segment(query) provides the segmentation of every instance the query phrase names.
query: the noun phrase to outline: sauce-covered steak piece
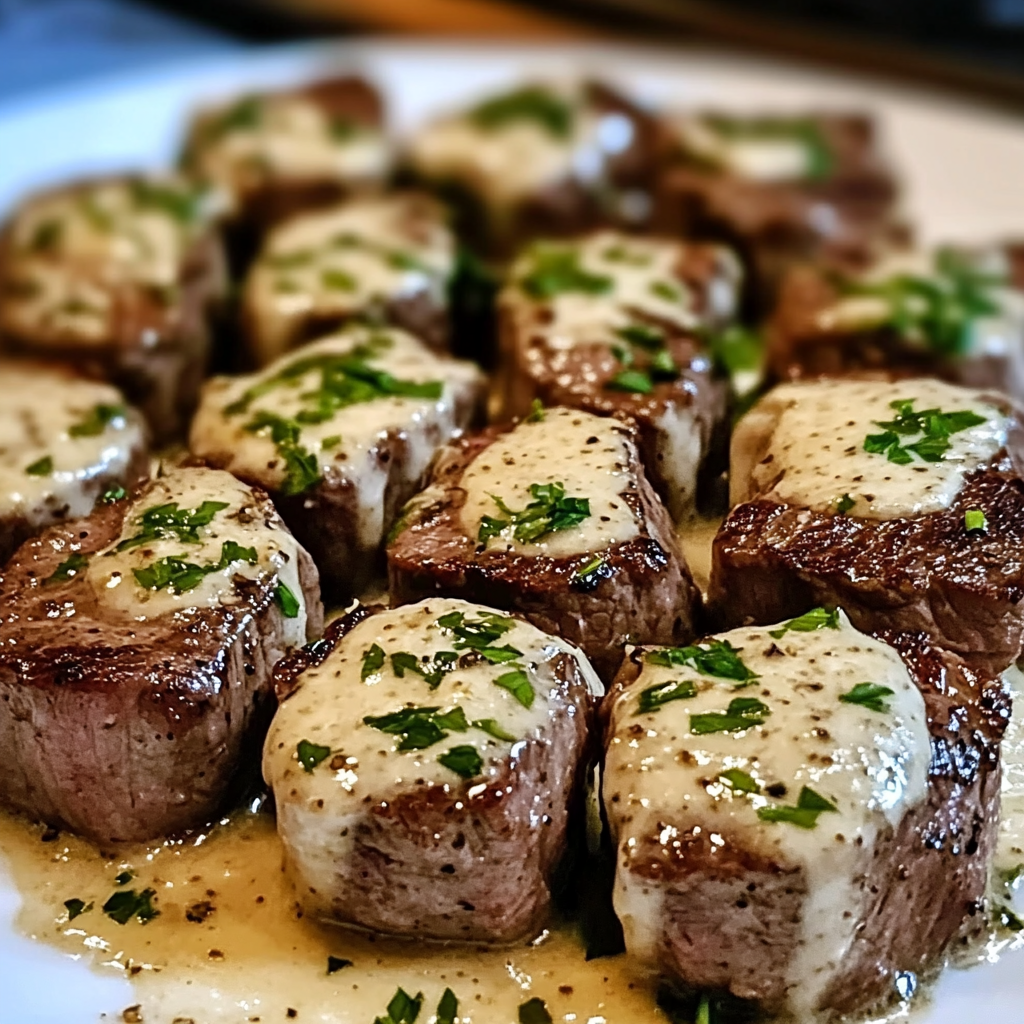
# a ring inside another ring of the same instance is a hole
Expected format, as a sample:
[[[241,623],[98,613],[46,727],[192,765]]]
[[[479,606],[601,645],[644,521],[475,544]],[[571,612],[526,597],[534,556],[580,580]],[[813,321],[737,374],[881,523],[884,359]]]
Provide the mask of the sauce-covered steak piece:
[[[648,477],[676,520],[693,508],[699,472],[713,446],[723,450],[728,386],[716,372],[711,337],[732,328],[739,304],[740,266],[731,251],[715,246],[690,246],[672,241],[602,231],[573,242],[537,242],[517,260],[499,300],[501,363],[495,382],[505,416],[526,415],[535,399],[549,405],[571,406],[606,416],[621,411],[637,420],[641,454]]]
[[[391,171],[393,147],[385,132],[384,100],[372,84],[360,77],[342,76],[291,89],[248,94],[197,112],[184,143],[180,166],[192,177],[215,190],[223,198],[229,222],[239,230],[237,241],[251,245],[269,226],[297,212],[330,205],[354,193],[379,188]]]
[[[111,386],[82,379],[74,370],[56,365],[0,360],[0,565],[28,538],[60,520],[84,518],[104,495],[117,496],[148,473],[148,455],[145,429],[138,413],[128,407],[119,392]]]
[[[410,501],[396,526],[387,552],[392,603],[404,603],[439,594],[464,598],[519,612],[540,629],[578,644],[605,680],[610,680],[620,665],[624,643],[673,643],[690,639],[701,600],[675,538],[669,516],[646,479],[638,454],[635,428],[624,421],[556,407],[533,415],[508,432],[491,431],[457,443],[437,459],[429,487]]]
[[[1024,636],[1024,484],[1021,480],[1021,430],[1019,414],[1007,398],[924,378],[893,381],[830,380],[784,385],[769,393],[738,425],[732,441],[732,510],[714,541],[709,601],[715,621],[724,626],[778,621],[817,605],[842,606],[860,629],[921,631],[993,672],[1001,672],[1019,656]]]
[[[400,192],[392,195],[360,197],[335,207],[292,218],[272,231],[247,276],[243,300],[244,334],[253,361],[261,366],[311,338],[318,337],[356,317],[394,323],[420,337],[432,350],[447,351],[449,338],[447,295],[455,270],[455,243],[442,206],[427,195]]]
[[[448,114],[422,127],[410,140],[405,157],[408,172],[420,183],[437,188],[460,211],[459,230],[478,248],[496,257],[506,257],[532,238],[573,235],[603,225],[639,226],[647,222],[656,167],[657,124],[650,113],[602,82],[559,82],[528,82],[506,93],[489,96],[468,109]]]
[[[484,380],[476,366],[432,353],[422,342],[400,329],[351,326],[280,359],[255,376],[214,378],[205,385],[201,405],[192,425],[190,445],[194,455],[270,492],[284,519],[317,563],[325,588],[342,599],[358,593],[383,566],[381,545],[401,506],[417,491],[435,453],[473,421],[483,400]]]
[[[177,469],[144,485],[134,496],[100,507],[88,518],[53,527],[21,547],[0,575],[0,748],[6,753],[0,797],[8,805],[101,842],[146,840],[206,823],[218,810],[244,762],[243,754],[267,725],[272,697],[271,670],[281,655],[319,635],[323,617],[315,566],[281,521],[266,495],[217,470]]]
[[[768,370],[778,380],[873,371],[932,374],[962,385],[1000,390],[1024,399],[1024,244],[1006,244],[974,249],[940,249],[930,252],[908,252],[883,258],[863,272],[842,274],[815,266],[796,267],[785,277],[768,333]]]
[[[913,992],[918,975],[932,972],[957,936],[980,932],[999,809],[999,743],[1009,703],[998,679],[980,679],[958,658],[933,646],[920,634],[891,634],[879,640],[854,630],[842,611],[817,610],[774,628],[749,627],[706,638],[690,648],[638,648],[629,655],[601,710],[608,715],[602,801],[618,854],[614,899],[631,956],[689,988],[723,990],[800,1022],[868,1011]]]
[[[282,700],[264,748],[264,774],[275,795],[286,866],[305,912],[319,919],[423,939],[505,943],[533,936],[548,915],[554,869],[565,849],[571,812],[586,766],[592,705],[604,690],[584,656],[573,646],[516,618],[465,601],[435,598],[389,611],[361,608],[332,624],[316,651],[282,663],[275,677]]]
[[[226,281],[222,249],[212,225],[212,207],[208,198],[178,179],[139,177],[96,179],[32,196],[16,209],[0,233],[0,352],[37,359],[62,360],[118,387],[146,418],[157,444],[180,436],[187,426],[207,363],[211,337],[211,320],[225,299]]]
[[[862,265],[876,252],[904,239],[907,233],[898,218],[896,179],[881,152],[874,123],[863,115],[828,114],[743,116],[711,112],[701,114],[665,115],[662,126],[662,164],[655,218],[660,230],[676,233],[685,238],[723,241],[737,247],[747,261],[755,306],[768,307],[782,273],[792,264],[815,258],[837,266]]]

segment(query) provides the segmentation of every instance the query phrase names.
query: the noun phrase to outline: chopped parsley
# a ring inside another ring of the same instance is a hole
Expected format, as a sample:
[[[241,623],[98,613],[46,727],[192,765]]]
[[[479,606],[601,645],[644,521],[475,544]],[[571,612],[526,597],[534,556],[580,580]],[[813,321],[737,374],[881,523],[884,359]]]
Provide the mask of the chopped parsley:
[[[340,444],[342,439],[340,435],[330,435],[323,438],[321,442],[321,450],[328,450],[332,449]]]
[[[331,754],[330,746],[319,745],[304,739],[297,744],[297,757],[304,770],[308,773],[312,773],[317,766]]]
[[[721,732],[731,732],[742,731],[763,723],[771,712],[767,705],[755,698],[741,698],[733,698],[725,712],[710,712],[690,715],[690,730],[695,736]]]
[[[33,476],[48,476],[52,474],[54,468],[54,464],[52,456],[46,455],[37,460],[25,468],[24,472],[28,475]]]
[[[985,417],[968,410],[945,413],[936,408],[916,411],[912,408],[916,399],[891,401],[890,406],[898,413],[892,421],[876,421],[877,425],[884,428],[884,433],[868,435],[865,439],[864,450],[870,453],[885,454],[890,462],[902,465],[912,463],[914,454],[924,462],[940,462],[951,446],[949,436],[986,423]],[[924,435],[912,443],[903,443],[906,437]]]
[[[116,550],[120,552],[157,540],[174,538],[183,543],[200,544],[199,528],[208,526],[218,512],[229,507],[228,502],[204,501],[195,509],[181,509],[176,501],[150,507],[137,517],[136,524],[142,528],[138,534],[119,543]]]
[[[520,666],[511,671],[503,674],[494,679],[494,684],[509,691],[521,705],[527,708],[531,708],[535,698],[535,691],[529,680],[527,672]]]
[[[760,793],[761,787],[751,775],[739,769],[730,769],[719,773],[718,778],[725,782],[734,792],[751,793]]]
[[[819,815],[826,812],[838,812],[837,806],[805,785],[801,790],[796,806],[785,805],[759,808],[757,812],[758,818],[764,821],[790,823],[806,829],[815,828]]]
[[[856,504],[856,500],[848,493],[844,493],[836,502],[836,508],[837,514],[844,515],[848,513]]]
[[[696,696],[698,692],[695,685],[688,679],[678,681],[670,681],[650,686],[641,691],[636,715],[656,712],[663,705],[672,701],[692,698]]]
[[[127,497],[127,491],[122,485],[117,485],[103,492],[98,502],[103,505],[107,505],[123,499]]]
[[[293,619],[298,617],[300,609],[300,602],[291,589],[284,584],[279,582],[275,592],[274,598],[275,602],[281,610],[284,617],[289,619]]]
[[[241,131],[251,131],[260,126],[263,118],[264,107],[262,98],[257,96],[246,96],[239,99],[218,115],[208,124],[206,131],[208,139],[212,141],[226,135]]]
[[[385,715],[363,717],[363,723],[387,734],[402,737],[395,749],[402,751],[425,749],[447,737],[450,731],[465,732],[470,727],[464,712],[459,705],[444,713],[438,706],[419,708],[407,708]]]
[[[431,661],[422,661],[414,655],[408,652],[397,652],[391,656],[392,669],[399,678],[404,678],[405,672],[410,671],[421,676],[428,684],[431,689],[436,689],[445,675],[453,669],[458,657],[457,652],[447,651],[441,651],[436,653]]]
[[[54,218],[48,218],[39,222],[34,229],[28,243],[28,249],[34,253],[50,252],[58,247],[64,232],[64,225],[61,220]]]
[[[511,510],[502,499],[492,493],[491,498],[506,518],[483,517],[478,533],[478,541],[483,544],[512,526],[515,541],[522,543],[534,542],[550,533],[565,530],[576,526],[591,515],[589,498],[567,497],[563,483],[544,484],[530,484],[529,491],[533,499],[524,509],[517,511]]]
[[[70,437],[85,437],[98,436],[111,424],[124,419],[126,412],[125,405],[97,404],[84,419],[70,427],[68,431]]]
[[[520,88],[485,100],[472,108],[468,116],[472,123],[486,131],[502,130],[516,123],[525,122],[536,124],[557,140],[567,138],[572,130],[574,119],[573,107],[564,99],[539,85],[525,85]]]
[[[115,877],[115,884],[119,886],[125,885],[135,877],[134,872],[130,869],[126,869]]]
[[[318,483],[321,478],[319,463],[315,455],[299,443],[302,428],[298,422],[267,411],[259,411],[244,428],[247,432],[256,433],[269,430],[271,439],[285,463],[285,476],[280,489],[284,495],[291,496],[303,493]]]
[[[1018,933],[1024,930],[1024,922],[1014,911],[1004,904],[998,904],[993,907],[995,923],[999,926],[1008,931],[1014,933]]]
[[[147,566],[133,570],[133,574],[139,585],[146,589],[157,590],[168,589],[177,594],[185,593],[197,587],[206,576],[225,569],[234,562],[241,561],[251,565],[258,562],[257,550],[252,547],[245,548],[232,541],[225,541],[222,545],[220,561],[202,566],[184,561],[185,556],[167,556]]]
[[[775,639],[780,639],[788,632],[813,632],[824,628],[839,629],[839,610],[819,607],[790,620],[778,629],[769,631],[769,635]]]
[[[64,905],[68,912],[68,918],[69,922],[73,920],[77,917],[93,909],[93,902],[86,903],[82,900],[77,898],[73,898],[68,900],[64,901]]]
[[[571,584],[587,587],[610,575],[610,570],[606,559],[602,556],[596,556],[583,566],[575,570],[571,578]]]
[[[715,115],[703,117],[703,123],[727,142],[759,142],[792,141],[800,145],[805,154],[804,179],[812,181],[819,181],[827,178],[833,172],[834,156],[818,124],[813,119],[782,117],[752,117],[744,118]]]
[[[653,391],[654,383],[650,374],[642,370],[625,370],[619,372],[609,379],[605,385],[606,389],[634,393],[647,394]]]
[[[988,527],[988,522],[983,510],[979,509],[969,509],[965,511],[964,520],[965,528],[968,532],[977,531],[986,531]]]
[[[534,398],[531,405],[531,411],[525,418],[524,422],[530,423],[543,422],[545,418],[545,409],[540,399]]]
[[[486,733],[496,739],[507,742],[515,742],[517,737],[505,731],[495,719],[480,719],[472,721],[472,726]]]
[[[458,745],[438,756],[438,762],[451,770],[464,779],[472,778],[481,774],[483,763],[478,751],[471,745]]]
[[[748,328],[736,324],[719,331],[710,331],[704,334],[703,339],[720,371],[731,377],[743,372],[753,371],[760,368],[763,358],[764,343],[760,336]]]
[[[437,619],[437,626],[455,634],[453,645],[457,650],[470,649],[476,651],[493,663],[500,663],[518,657],[523,653],[509,645],[497,646],[495,642],[515,627],[515,619],[488,612],[482,612],[478,619],[469,619],[461,612],[451,612]]]
[[[139,892],[132,890],[121,890],[112,894],[102,907],[103,912],[114,921],[125,926],[132,918],[136,918],[140,923],[145,924],[160,914],[160,911],[153,906],[153,897],[157,894],[153,888],[147,888]]]
[[[654,296],[669,302],[681,302],[685,298],[685,294],[683,290],[679,285],[664,281],[655,281],[650,285],[649,290]]]
[[[636,323],[615,329],[615,334],[632,345],[651,351],[657,351],[663,347],[665,340],[665,334],[662,329],[646,324]]]
[[[356,281],[349,273],[337,268],[328,268],[323,271],[321,275],[321,283],[323,287],[330,290],[345,291],[353,291],[356,286]]]
[[[385,660],[385,652],[376,642],[364,652],[362,659],[361,680],[365,681],[370,676],[380,671],[383,667]]]
[[[330,954],[327,959],[327,975],[331,975],[344,968],[353,966],[353,961],[345,958],[336,957]]]
[[[388,1003],[386,1016],[376,1018],[375,1024],[415,1024],[423,1004],[424,996],[420,991],[414,998],[399,987],[389,1003]]]
[[[581,264],[579,252],[570,247],[544,244],[534,246],[530,252],[532,262],[528,270],[519,280],[520,287],[534,300],[547,300],[561,294],[574,292],[591,295],[603,295],[611,291],[614,283],[612,278],[586,270]]]
[[[518,1016],[519,1024],[552,1024],[552,1018],[544,1000],[534,997],[520,1005],[518,1009]]]
[[[647,652],[645,660],[650,664],[665,666],[685,666],[693,669],[703,675],[734,680],[738,683],[748,685],[758,678],[743,662],[739,656],[740,652],[727,641],[711,639],[683,648],[664,648]]]
[[[72,553],[69,557],[60,563],[52,574],[43,581],[44,585],[70,580],[88,566],[88,557],[80,553]]]
[[[894,695],[894,691],[889,687],[868,682],[864,682],[855,685],[850,691],[840,696],[840,701],[850,704],[862,706],[876,712],[888,714],[891,710],[885,699]]]
[[[458,1014],[458,1000],[454,993],[450,988],[446,988],[438,1004],[436,1011],[436,1019],[435,1024],[454,1024],[456,1018]]]
[[[138,208],[157,211],[165,214],[174,220],[185,225],[194,223],[200,217],[202,194],[187,188],[169,186],[142,179],[136,179],[131,182],[132,198]]]

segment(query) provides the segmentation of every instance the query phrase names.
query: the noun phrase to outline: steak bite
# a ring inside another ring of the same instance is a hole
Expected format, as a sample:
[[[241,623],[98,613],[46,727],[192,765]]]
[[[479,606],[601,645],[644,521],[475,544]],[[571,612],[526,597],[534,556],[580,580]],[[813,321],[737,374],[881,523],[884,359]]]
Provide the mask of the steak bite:
[[[333,204],[353,193],[380,187],[391,171],[392,145],[385,133],[385,113],[382,95],[368,82],[360,77],[346,76],[311,83],[299,88],[248,94],[198,112],[189,128],[180,163],[188,174],[219,192],[226,204],[230,221],[250,245],[271,225],[295,213]]]
[[[319,337],[354,317],[395,323],[420,337],[431,349],[446,351],[449,339],[447,294],[455,269],[455,245],[443,207],[427,195],[402,193],[385,197],[371,196],[354,199],[343,205],[292,218],[272,231],[248,275],[244,289],[243,316],[246,340],[254,362],[261,366],[311,338]]]
[[[1019,657],[1024,635],[1024,487],[1021,480],[1021,428],[1019,414],[1006,398],[927,379],[892,381],[832,380],[784,385],[767,394],[737,426],[732,444],[732,510],[714,541],[709,600],[715,621],[723,625],[774,622],[820,604],[843,607],[860,629],[919,631],[997,674]]]
[[[149,482],[131,498],[102,506],[85,519],[55,526],[21,547],[0,576],[0,747],[6,754],[0,797],[9,806],[102,843],[145,840],[206,823],[218,811],[238,774],[240,757],[267,725],[273,665],[286,651],[318,636],[323,624],[316,568],[283,524],[266,495],[219,471],[179,468]]]
[[[525,415],[536,398],[545,404],[571,406],[604,416],[620,412],[634,417],[639,428],[640,450],[648,477],[676,520],[693,509],[699,472],[716,440],[723,448],[728,385],[716,375],[713,354],[703,340],[733,326],[739,302],[740,268],[731,251],[714,246],[690,246],[662,239],[638,237],[603,231],[569,243],[536,243],[517,260],[499,300],[502,362],[495,380],[503,390],[502,403],[505,415]]]
[[[755,305],[769,305],[783,271],[791,264],[813,259],[837,266],[859,266],[906,234],[897,214],[897,181],[881,152],[874,123],[863,115],[830,114],[741,116],[710,112],[666,117],[663,122],[663,169],[659,183],[655,221],[661,229],[691,239],[722,241],[737,247],[748,263]]]
[[[60,520],[86,517],[103,494],[120,494],[148,472],[148,455],[145,429],[138,414],[126,406],[120,393],[111,386],[82,379],[72,371],[59,366],[0,360],[0,565],[28,538]]]
[[[865,272],[844,274],[809,265],[792,269],[785,279],[768,334],[768,366],[775,379],[796,379],[808,376],[831,376],[867,371],[926,373],[968,386],[990,388],[1024,398],[1024,245],[997,245],[972,250],[944,248],[929,252],[909,252],[882,259]]]
[[[506,943],[534,936],[548,916],[554,870],[566,848],[570,813],[586,770],[591,707],[604,690],[584,656],[573,646],[522,621],[465,601],[436,598],[389,611],[361,608],[332,624],[316,652],[285,663],[275,679],[283,699],[264,746],[264,776],[275,792],[278,829],[285,848],[285,866],[305,912],[321,920],[422,939]]]
[[[529,82],[505,93],[488,97],[469,109],[448,114],[424,126],[411,138],[406,155],[408,170],[416,180],[439,189],[461,213],[459,228],[477,248],[497,257],[508,256],[532,238],[573,235],[603,225],[643,226],[648,220],[656,165],[657,123],[649,113],[607,85],[592,81],[555,83]]]
[[[88,181],[33,196],[16,210],[0,233],[0,349],[11,355],[64,361],[117,386],[146,418],[157,444],[181,435],[194,406],[210,348],[211,317],[224,300],[226,283],[221,246],[210,224],[211,207],[206,198],[179,180],[136,176]]]
[[[458,442],[437,459],[429,487],[409,503],[396,526],[388,551],[390,594],[394,605],[436,595],[459,596],[520,613],[537,627],[580,646],[603,679],[610,680],[620,664],[624,643],[681,643],[692,637],[701,599],[677,543],[669,516],[647,481],[639,461],[635,427],[622,421],[557,407],[538,414],[505,433],[493,431]]]
[[[269,491],[283,517],[317,564],[325,587],[336,598],[356,595],[382,567],[382,543],[401,506],[417,491],[435,453],[473,421],[483,398],[483,377],[474,365],[433,354],[418,340],[402,330],[353,325],[280,359],[255,376],[215,378],[206,384],[189,443],[194,456]]]
[[[748,627],[710,637],[687,649],[641,648],[630,653],[601,710],[608,718],[602,786],[603,807],[618,854],[614,899],[630,955],[687,987],[725,991],[802,1022],[867,1011],[913,992],[917,975],[941,966],[942,954],[959,934],[983,930],[987,876],[998,826],[1000,738],[1008,708],[1000,681],[979,679],[958,657],[931,645],[921,634],[887,634],[888,643],[857,632],[842,612],[819,609],[776,628]]]

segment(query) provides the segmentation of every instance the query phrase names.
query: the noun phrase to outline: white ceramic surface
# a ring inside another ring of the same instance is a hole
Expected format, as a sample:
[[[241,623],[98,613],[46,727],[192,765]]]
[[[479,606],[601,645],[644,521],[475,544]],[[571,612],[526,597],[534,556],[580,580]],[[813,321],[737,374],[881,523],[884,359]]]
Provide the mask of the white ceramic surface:
[[[243,87],[291,82],[337,67],[365,71],[386,89],[400,133],[427,115],[474,92],[530,73],[565,74],[588,69],[623,83],[643,97],[681,105],[707,103],[744,110],[852,107],[873,109],[883,120],[890,148],[908,183],[907,208],[925,240],[978,240],[1024,233],[1024,121],[925,92],[894,88],[729,55],[612,47],[536,47],[440,45],[356,42],[325,46],[293,48],[190,62],[34,95],[0,107],[0,212],[25,191],[79,173],[158,165],[172,158],[183,119],[195,101]],[[19,901],[0,860],[0,1024],[94,1024],[98,1019],[121,1020],[120,1010],[133,1002],[128,981],[94,975],[86,966],[16,934],[11,923]],[[986,1019],[1001,1024],[1024,1022],[1024,953],[968,971],[949,971],[939,983],[930,1006],[912,1014],[918,1024],[962,1024]]]

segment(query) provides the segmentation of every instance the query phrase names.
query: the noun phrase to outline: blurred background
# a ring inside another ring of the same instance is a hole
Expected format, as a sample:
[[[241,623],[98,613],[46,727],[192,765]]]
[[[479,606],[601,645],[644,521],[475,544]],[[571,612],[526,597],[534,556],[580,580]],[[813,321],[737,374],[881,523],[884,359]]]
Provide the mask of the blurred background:
[[[947,86],[1024,110],[1024,0],[586,0],[297,0],[0,0],[0,104],[29,91],[89,76],[145,66],[171,58],[292,41],[357,34],[454,35],[503,39],[585,39],[723,44],[746,50]]]

